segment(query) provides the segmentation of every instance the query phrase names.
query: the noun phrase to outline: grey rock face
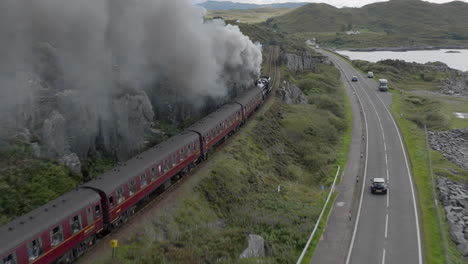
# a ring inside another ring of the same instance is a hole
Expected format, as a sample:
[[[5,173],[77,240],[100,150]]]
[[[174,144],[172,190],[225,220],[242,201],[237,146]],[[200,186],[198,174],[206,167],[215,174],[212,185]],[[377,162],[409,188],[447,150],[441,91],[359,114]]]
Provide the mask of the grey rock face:
[[[440,91],[443,94],[454,96],[463,97],[467,97],[468,95],[468,72],[458,72],[456,75],[449,78],[443,81],[442,84]]]
[[[457,248],[459,251],[463,256],[468,256],[468,243],[463,243],[458,245],[457,244]]]
[[[457,245],[458,250],[466,257],[468,257],[468,239],[467,241],[468,233],[468,207],[465,202],[468,200],[468,186],[456,183],[445,178],[437,178],[437,188],[439,191],[439,195],[443,203],[448,204],[444,206],[446,214],[447,221],[449,224],[450,237]]]
[[[329,57],[321,56],[314,56],[308,53],[304,53],[300,55],[298,55],[290,53],[285,53],[282,58],[286,63],[286,64],[290,71],[294,73],[306,71],[304,70],[311,70],[315,69],[318,64],[329,64],[331,63],[328,58]]]
[[[281,86],[276,92],[276,96],[282,100],[284,102],[288,104],[306,104],[308,103],[308,99],[306,95],[295,85],[291,83],[288,81],[283,81],[282,85]]]
[[[250,234],[249,236],[248,247],[244,250],[240,256],[241,259],[246,258],[254,258],[265,257],[264,240],[261,236]]]
[[[429,131],[428,134],[430,146],[435,150],[440,151],[445,157],[459,166],[463,168],[468,169],[468,127],[463,129],[457,129],[450,131]]]
[[[74,153],[70,153],[70,154],[62,156],[59,161],[63,164],[68,167],[73,171],[78,174],[81,173],[81,164],[80,160],[76,154]]]

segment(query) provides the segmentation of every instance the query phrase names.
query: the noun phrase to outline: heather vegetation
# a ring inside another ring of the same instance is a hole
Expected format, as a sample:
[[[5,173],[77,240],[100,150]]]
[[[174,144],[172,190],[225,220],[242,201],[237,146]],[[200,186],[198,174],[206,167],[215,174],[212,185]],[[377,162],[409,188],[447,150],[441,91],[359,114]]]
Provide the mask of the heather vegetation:
[[[0,225],[4,224],[16,216],[20,215],[38,207],[59,196],[65,192],[74,188],[80,181],[80,177],[56,162],[34,158],[32,154],[32,149],[30,145],[18,143],[12,146],[0,150]]]

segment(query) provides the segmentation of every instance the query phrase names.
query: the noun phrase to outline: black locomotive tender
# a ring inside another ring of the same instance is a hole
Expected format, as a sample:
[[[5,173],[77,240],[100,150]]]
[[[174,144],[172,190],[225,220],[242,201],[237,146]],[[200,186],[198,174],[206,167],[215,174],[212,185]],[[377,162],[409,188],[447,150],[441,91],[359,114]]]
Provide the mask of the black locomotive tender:
[[[109,171],[50,202],[16,219],[0,228],[0,264],[45,263],[70,263],[95,243],[97,237],[126,222],[129,217],[152,196],[162,191],[173,182],[188,172],[200,162],[208,157],[209,153],[223,140],[235,132],[264,101],[271,91],[270,78],[263,76],[255,82],[255,87],[230,103],[225,105],[194,124],[185,131],[180,133],[123,163]]]

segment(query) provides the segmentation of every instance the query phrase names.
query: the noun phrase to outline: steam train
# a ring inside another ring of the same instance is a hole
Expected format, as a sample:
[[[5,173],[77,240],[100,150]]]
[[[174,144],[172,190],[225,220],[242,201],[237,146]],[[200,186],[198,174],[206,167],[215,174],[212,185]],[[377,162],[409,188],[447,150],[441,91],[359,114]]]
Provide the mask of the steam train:
[[[125,223],[136,211],[140,206],[165,189],[170,183],[183,176],[207,157],[210,152],[223,140],[235,132],[263,102],[271,91],[270,78],[264,75],[255,82],[255,87],[236,99],[231,103],[227,104],[200,120],[184,131],[121,164],[107,172],[50,202],[16,219],[0,228],[0,264],[51,263],[71,263],[96,242],[98,237]]]

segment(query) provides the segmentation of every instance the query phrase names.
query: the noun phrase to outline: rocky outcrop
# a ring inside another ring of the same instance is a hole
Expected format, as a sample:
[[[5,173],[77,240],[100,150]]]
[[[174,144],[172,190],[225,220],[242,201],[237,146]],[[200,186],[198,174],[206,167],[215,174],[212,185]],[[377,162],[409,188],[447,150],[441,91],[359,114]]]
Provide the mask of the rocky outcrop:
[[[452,131],[436,131],[438,132],[429,131],[428,134],[430,146],[435,150],[439,151],[448,159],[459,166],[463,168],[468,169],[468,129],[456,129]]]
[[[440,92],[443,94],[454,96],[463,97],[468,97],[468,72],[458,72],[458,73],[451,77],[443,81],[441,87]]]
[[[240,257],[241,259],[246,258],[256,258],[265,257],[264,239],[261,236],[253,234],[249,234],[249,236],[248,247],[241,253]]]
[[[437,181],[437,188],[439,192],[440,199],[444,207],[449,228],[450,238],[457,244],[457,248],[463,256],[468,257],[468,186],[456,183],[445,178],[439,178]]]
[[[312,55],[309,53],[304,53],[299,55],[290,53],[286,53],[282,55],[282,59],[285,63],[289,70],[294,73],[301,72],[308,70],[314,70],[318,64],[329,64],[331,63],[328,57],[319,55]]]
[[[284,80],[282,84],[276,91],[276,96],[282,100],[284,102],[288,104],[306,104],[308,103],[308,99],[306,95],[294,84],[288,81]]]

